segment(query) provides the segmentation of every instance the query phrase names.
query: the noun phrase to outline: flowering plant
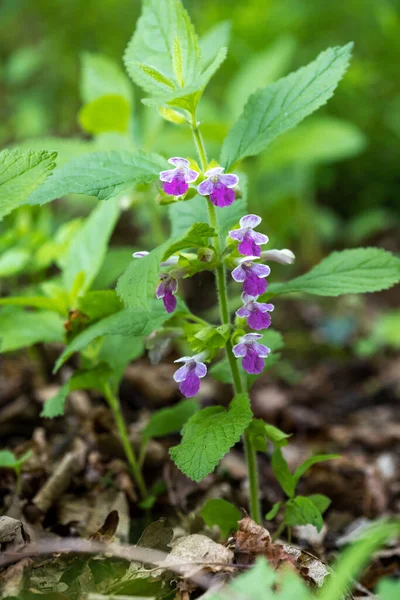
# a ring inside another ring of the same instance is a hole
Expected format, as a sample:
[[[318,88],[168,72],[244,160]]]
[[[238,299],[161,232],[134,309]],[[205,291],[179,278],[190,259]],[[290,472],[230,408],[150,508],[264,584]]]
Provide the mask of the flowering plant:
[[[378,291],[389,287],[400,280],[400,260],[378,248],[362,248],[333,253],[310,271],[282,284],[274,281],[273,262],[291,266],[296,257],[290,249],[267,249],[269,230],[261,231],[262,218],[247,209],[247,179],[241,161],[262,152],[274,139],[297,124],[329,100],[348,66],[352,44],[325,50],[310,64],[250,95],[244,109],[223,142],[220,154],[209,161],[198,118],[198,105],[208,83],[226,57],[227,49],[215,35],[200,41],[180,0],[143,0],[143,12],[124,56],[128,76],[149,95],[142,101],[176,126],[191,129],[194,150],[187,156],[165,157],[127,146],[133,102],[130,88],[121,73],[108,79],[109,66],[102,72],[101,62],[94,60],[90,67],[104,86],[100,101],[88,84],[80,120],[88,133],[107,134],[100,110],[112,112],[115,130],[124,133],[119,146],[104,150],[99,139],[85,152],[56,166],[54,152],[1,152],[0,163],[11,176],[0,186],[1,217],[22,204],[41,205],[67,194],[84,194],[102,200],[57,258],[60,278],[45,282],[37,295],[1,298],[1,304],[29,306],[37,312],[23,313],[32,325],[29,337],[15,336],[15,311],[2,313],[2,352],[42,341],[64,342],[65,347],[55,366],[55,372],[76,352],[80,355],[81,367],[44,406],[43,417],[62,415],[66,397],[72,389],[96,389],[106,398],[112,412],[137,486],[147,509],[154,500],[141,473],[148,440],[153,437],[182,432],[182,442],[169,450],[173,461],[186,476],[198,481],[214,470],[228,450],[243,438],[248,468],[250,507],[253,519],[261,521],[257,455],[273,444],[272,467],[300,522],[302,509],[319,516],[326,504],[308,499],[305,506],[294,494],[298,476],[290,473],[281,449],[287,442],[287,434],[253,417],[249,392],[254,378],[276,362],[283,344],[280,334],[272,329],[272,312],[284,310],[282,303],[269,301],[285,293],[304,293],[325,296]],[[184,348],[173,378],[185,399],[165,412],[159,410],[144,429],[138,455],[133,449],[118,399],[118,387],[127,363],[142,354],[146,343],[151,358],[159,358],[171,342]],[[150,237],[160,238],[156,247],[135,252],[114,290],[94,287],[107,255],[108,242],[122,209],[129,207],[132,190],[140,194],[147,185],[149,209],[159,216],[168,212],[172,229],[168,240],[155,225]],[[182,281],[206,270],[215,273],[220,322],[209,322],[191,312],[182,299]],[[203,379],[209,375],[235,388],[230,407],[212,406],[201,409],[196,399]],[[311,464],[334,456],[313,457]],[[294,524],[293,509],[287,524]]]

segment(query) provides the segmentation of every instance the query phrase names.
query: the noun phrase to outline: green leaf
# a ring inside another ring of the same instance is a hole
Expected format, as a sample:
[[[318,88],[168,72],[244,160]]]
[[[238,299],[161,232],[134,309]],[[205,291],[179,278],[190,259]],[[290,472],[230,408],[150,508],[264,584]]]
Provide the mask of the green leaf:
[[[117,199],[114,199],[107,203],[100,203],[92,212],[86,220],[83,226],[74,237],[63,260],[63,279],[66,289],[71,292],[77,277],[79,273],[84,273],[84,282],[78,293],[82,294],[88,290],[100,269],[107,251],[108,243],[119,215],[119,205]]]
[[[147,310],[154,297],[160,271],[160,262],[166,259],[174,253],[184,249],[191,248],[202,247],[208,244],[208,238],[212,237],[215,230],[205,223],[197,223],[191,226],[180,238],[173,241],[169,240],[164,243],[153,250],[146,256],[140,259],[134,259],[118,281],[117,292],[120,297],[128,307],[136,308],[139,310]]]
[[[44,296],[8,296],[10,297],[0,298],[0,305],[32,307],[57,312],[64,316],[67,316],[68,308],[67,304],[56,298],[51,298]]]
[[[110,380],[111,385],[117,388],[128,364],[142,355],[144,351],[144,340],[140,337],[113,334],[106,336],[103,340],[98,356],[98,360],[107,363],[113,371]]]
[[[65,402],[68,395],[71,391],[86,389],[102,392],[105,384],[108,380],[112,373],[110,369],[105,365],[99,365],[95,368],[90,370],[84,370],[76,371],[71,377],[59,390],[55,396],[47,400],[45,403],[40,416],[48,418],[53,418],[64,414]]]
[[[116,62],[111,60],[108,56],[100,54],[84,53],[82,57],[81,86],[81,94],[84,104],[90,103],[103,96],[114,94],[121,96],[131,105],[133,101],[133,93],[132,86],[126,75]]]
[[[114,94],[110,94],[98,98],[87,104],[81,109],[78,115],[78,119],[81,126],[87,133],[96,135],[101,133],[113,131],[123,133],[127,133],[130,116],[130,106],[128,102],[124,97]]]
[[[99,272],[92,286],[95,289],[103,290],[112,286],[115,284],[118,278],[129,265],[132,259],[132,251],[131,247],[113,247],[109,248]]]
[[[394,579],[386,578],[381,580],[378,584],[377,592],[378,596],[382,600],[398,600],[400,593],[400,581]]]
[[[322,454],[320,455],[316,455],[311,457],[302,463],[295,471],[293,475],[296,485],[300,479],[310,467],[317,463],[335,459],[341,456],[337,454]]]
[[[40,342],[62,342],[64,337],[63,321],[60,316],[52,312],[45,311],[27,312],[23,310],[14,309],[10,310],[6,309],[0,313],[0,352],[7,352],[30,346]]]
[[[195,82],[200,70],[200,50],[198,41],[195,31],[187,13],[184,9],[180,0],[144,0],[142,14],[138,21],[136,30],[125,52],[124,61],[128,73],[137,84],[151,94],[163,92],[168,86],[155,78],[137,64],[152,68],[168,80],[177,88],[191,85]],[[181,64],[179,68],[178,79],[174,70],[174,47],[180,46],[180,58]]]
[[[268,520],[273,520],[277,515],[279,511],[280,507],[282,503],[280,502],[276,502],[268,513],[265,515],[265,519]]]
[[[0,450],[0,468],[2,469],[7,468],[12,469],[16,471],[19,471],[23,463],[27,461],[32,455],[32,451],[30,450],[23,454],[19,459],[15,457],[12,451],[6,450]]]
[[[314,495],[309,495],[308,498],[310,499],[320,512],[322,514],[325,512],[330,505],[331,504],[331,500],[326,496],[322,494],[312,494]]]
[[[240,437],[251,421],[252,415],[249,398],[247,394],[238,394],[232,401],[228,411],[220,406],[208,407],[195,414],[186,424],[182,431],[183,436],[180,445],[170,449],[171,456],[178,468],[186,475],[195,481],[200,481],[209,473],[213,471],[219,462],[232,446],[239,441]]]
[[[351,585],[357,579],[359,574],[379,548],[383,546],[389,539],[398,537],[400,533],[400,526],[398,521],[384,521],[373,525],[365,532],[362,538],[342,553],[332,568],[335,575],[329,578],[320,595],[320,600],[340,600],[347,591],[347,587]]]
[[[143,438],[152,438],[163,437],[175,433],[180,432],[182,428],[185,424],[195,413],[199,411],[199,406],[197,401],[192,399],[182,400],[172,407],[164,408],[153,413],[148,424],[146,426],[142,433]]]
[[[351,52],[352,44],[341,47],[329,48],[318,56],[316,60],[306,66],[268,86],[264,89],[256,91],[248,100],[242,114],[229,133],[223,144],[221,159],[221,163],[229,168],[235,162],[246,157],[258,154],[263,150],[280,134],[296,125],[306,117],[328,101],[348,66]]]
[[[9,277],[17,274],[22,272],[24,268],[31,260],[31,254],[28,250],[21,248],[12,248],[9,250],[4,252],[0,257],[0,277]]]
[[[95,321],[120,311],[123,309],[123,305],[113,290],[97,290],[88,292],[83,296],[79,298],[77,306],[79,310],[87,316],[88,316],[91,321]]]
[[[316,527],[319,532],[321,531],[323,524],[322,514],[309,497],[297,496],[293,499],[287,501],[285,507],[284,520],[287,526],[304,525],[310,524]]]
[[[3,150],[0,154],[0,220],[6,215],[19,206],[25,203],[26,199],[44,182],[56,165],[55,160],[57,155],[55,152],[39,151],[35,152],[31,150],[24,152],[16,149],[14,150]]]
[[[291,473],[289,469],[288,465],[281,451],[280,447],[276,447],[272,455],[271,462],[272,468],[277,479],[281,487],[288,497],[290,498],[295,494],[296,481],[294,477]]]
[[[126,151],[110,151],[85,154],[74,159],[63,166],[55,170],[54,174],[38,189],[30,195],[27,201],[28,204],[43,204],[50,201],[68,194],[82,194],[96,197],[100,200],[108,200],[116,196],[123,191],[129,189],[138,184],[147,184],[159,178],[159,171],[166,167],[167,163],[163,158],[157,155],[138,151],[134,153]]]
[[[253,419],[248,429],[252,439],[252,443],[258,452],[267,452],[268,450],[266,439],[267,437],[276,447],[281,447],[287,445],[287,438],[291,437],[291,434],[287,434],[274,426],[266,423],[261,419]]]
[[[144,311],[133,309],[123,310],[97,322],[78,334],[67,346],[57,361],[55,367],[55,373],[72,354],[81,350],[94,340],[99,337],[107,335],[120,335],[143,338],[164,323],[170,316],[165,310],[162,303],[155,301],[151,310]]]
[[[238,522],[242,517],[241,512],[231,503],[223,499],[210,499],[205,504],[200,513],[200,514],[207,526],[212,527],[216,525],[220,528],[221,534],[223,538],[227,538],[230,532],[236,530],[238,527]]]
[[[300,292],[324,296],[336,296],[347,294],[374,292],[389,288],[400,281],[400,259],[389,252],[379,248],[363,248],[351,249],[333,253],[323,260],[307,273],[288,282],[280,284],[272,284],[267,291],[274,295],[285,293]]]
[[[278,428],[270,424],[264,423],[265,433],[267,437],[274,445],[279,446],[287,445],[287,438],[291,437],[292,434],[287,434],[282,431]]]

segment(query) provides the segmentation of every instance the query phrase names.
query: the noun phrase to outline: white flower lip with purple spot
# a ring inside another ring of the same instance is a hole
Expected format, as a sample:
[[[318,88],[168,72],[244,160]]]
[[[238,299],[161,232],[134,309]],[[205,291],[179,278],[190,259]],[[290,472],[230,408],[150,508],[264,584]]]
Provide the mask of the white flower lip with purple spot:
[[[259,257],[261,253],[260,246],[268,243],[269,239],[266,235],[254,231],[254,228],[258,226],[262,221],[261,217],[254,214],[250,214],[241,218],[239,223],[241,228],[229,231],[229,237],[239,242],[238,247],[238,251],[245,256],[250,256],[250,255]]]
[[[180,157],[173,157],[167,160],[168,162],[176,167],[173,169],[167,170],[160,172],[160,181],[163,182],[163,189],[166,194],[174,196],[182,196],[187,192],[190,183],[194,183],[200,174],[198,172],[190,168],[190,163],[187,159]]]
[[[257,340],[261,339],[263,335],[256,333],[248,333],[241,338],[238,344],[232,347],[233,353],[236,358],[242,358],[242,368],[248,373],[257,375],[261,373],[264,368],[265,364],[264,358],[268,357],[270,350],[267,346],[260,344]]]
[[[231,205],[234,201],[236,196],[234,189],[239,184],[239,177],[234,174],[224,174],[224,167],[214,167],[204,172],[205,179],[197,187],[198,193],[203,196],[209,196],[210,201],[217,207],[223,207]]]
[[[207,366],[201,361],[206,358],[207,354],[204,352],[191,357],[189,356],[182,357],[174,361],[175,363],[184,362],[184,366],[180,367],[174,374],[173,378],[179,385],[179,389],[184,396],[188,398],[196,396],[200,388],[200,379],[206,375],[207,371]]]

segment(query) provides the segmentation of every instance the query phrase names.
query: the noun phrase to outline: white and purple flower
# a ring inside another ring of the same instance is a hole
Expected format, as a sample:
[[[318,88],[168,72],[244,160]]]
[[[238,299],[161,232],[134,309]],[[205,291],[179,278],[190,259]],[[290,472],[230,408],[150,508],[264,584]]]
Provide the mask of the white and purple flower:
[[[160,283],[156,290],[156,296],[158,299],[162,299],[167,313],[171,313],[176,309],[177,301],[175,295],[178,289],[178,283],[177,279],[166,273],[160,273]]]
[[[210,201],[217,207],[225,207],[231,205],[235,199],[235,193],[234,188],[239,184],[239,177],[234,174],[223,174],[224,168],[222,167],[215,167],[208,170],[204,173],[206,179],[198,185],[197,190],[200,195],[205,196],[209,196]]]
[[[248,326],[257,331],[268,328],[271,323],[271,317],[269,313],[274,310],[274,305],[269,303],[263,303],[257,302],[257,298],[243,293],[242,298],[243,306],[235,312],[237,316],[243,318],[247,318],[247,322]]]
[[[264,293],[267,288],[267,283],[265,279],[270,273],[270,268],[266,265],[253,262],[259,258],[256,256],[248,256],[240,259],[239,264],[232,272],[233,279],[238,282],[243,282],[243,291],[250,296],[256,297]]]
[[[258,339],[262,338],[262,335],[257,333],[248,333],[241,338],[239,343],[233,347],[233,353],[236,358],[242,358],[242,366],[245,371],[250,374],[259,374],[263,371],[265,363],[264,358],[269,357],[270,349],[264,345],[257,342]]]
[[[280,250],[276,249],[261,252],[261,258],[264,260],[271,260],[277,262],[281,264],[292,264],[295,259],[295,255],[291,250],[287,249],[282,249]]]
[[[268,243],[269,238],[265,235],[254,231],[254,228],[258,226],[262,221],[261,217],[253,214],[249,214],[240,219],[240,228],[229,231],[229,236],[233,239],[238,241],[238,251],[245,256],[260,256],[261,252],[260,246],[264,244]]]
[[[179,157],[173,157],[167,160],[168,162],[176,167],[172,169],[160,172],[160,179],[163,183],[163,189],[166,194],[174,196],[182,196],[188,191],[189,184],[195,182],[199,175],[198,172],[190,168],[190,163],[187,159]]]
[[[182,357],[174,361],[175,363],[184,362],[184,366],[180,367],[174,374],[173,378],[179,384],[179,388],[182,394],[187,398],[196,396],[200,388],[200,379],[206,375],[207,371],[207,367],[202,361],[206,357],[206,353],[201,353],[191,357],[188,356]]]

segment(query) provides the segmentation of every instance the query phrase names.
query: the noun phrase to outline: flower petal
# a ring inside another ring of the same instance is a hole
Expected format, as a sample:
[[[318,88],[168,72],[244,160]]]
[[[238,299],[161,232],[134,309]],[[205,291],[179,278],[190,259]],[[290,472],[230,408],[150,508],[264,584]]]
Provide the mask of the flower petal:
[[[245,305],[237,310],[235,314],[239,317],[241,318],[245,318],[250,316],[251,314],[251,312]]]
[[[224,185],[229,188],[233,188],[237,186],[239,182],[239,178],[237,175],[233,174],[221,174],[219,177],[219,182],[220,182]]]
[[[223,207],[230,206],[234,202],[236,195],[234,190],[229,188],[221,183],[218,182],[213,185],[213,189],[210,195],[210,200],[215,206],[219,207]]]
[[[173,158],[169,158],[168,161],[169,163],[174,165],[177,167],[188,167],[190,163],[189,160],[186,159],[181,157],[171,157]]]
[[[163,297],[163,302],[167,313],[171,313],[175,310],[177,303],[176,297],[170,292],[168,291],[167,290]]]
[[[212,181],[210,179],[206,179],[197,186],[197,191],[200,195],[204,196],[209,195],[212,193],[214,185]]]
[[[187,362],[189,362],[193,360],[193,357],[191,356],[183,356],[185,357],[181,357],[175,360],[174,363]]]
[[[223,167],[215,167],[208,170],[204,173],[205,177],[214,177],[219,175],[223,173],[224,169]]]
[[[179,384],[179,388],[182,394],[187,398],[196,396],[199,391],[200,387],[200,379],[196,374],[194,368],[188,372],[186,379]]]
[[[165,282],[163,281],[161,281],[156,290],[156,295],[157,299],[159,299],[163,298],[166,291]]]
[[[262,338],[262,334],[254,333],[247,333],[249,334],[245,334],[241,339],[242,342],[245,343],[250,343],[255,342],[259,339]]]
[[[139,252],[135,252],[131,255],[135,258],[142,258],[148,255],[150,253],[147,251],[137,251]]]
[[[263,259],[265,256],[265,260],[271,260],[277,262],[281,264],[292,264],[295,259],[295,255],[291,250],[287,249],[277,250],[279,249],[274,249],[267,251],[263,252]]]
[[[264,313],[267,312],[272,312],[274,309],[274,305],[270,303],[260,303],[256,302],[255,304],[258,309],[262,312]]]
[[[162,182],[171,182],[174,178],[178,171],[177,167],[176,169],[165,170],[165,171],[160,172],[160,176],[159,177]]]
[[[262,218],[254,214],[250,214],[245,216],[240,219],[240,226],[243,228],[249,228],[253,229],[254,228],[260,224],[262,220]]]
[[[247,348],[245,344],[246,343],[240,343],[235,345],[234,345],[232,349],[233,353],[236,358],[243,357],[245,356],[247,352]]]
[[[176,196],[180,196],[186,193],[188,189],[188,184],[185,180],[185,176],[182,172],[178,171],[174,177],[171,182],[164,182],[163,187],[164,192],[169,195]]]
[[[201,362],[197,362],[196,365],[195,370],[195,374],[198,376],[196,377],[203,378],[207,373],[207,368],[205,364]]]
[[[265,235],[261,233],[253,231],[249,232],[255,244],[259,245],[258,246],[262,245],[267,244],[269,240],[268,236]]]
[[[266,291],[267,287],[267,283],[266,279],[260,278],[252,271],[254,270],[247,269],[246,273],[246,277],[243,283],[243,291],[248,294],[254,296],[258,296],[262,294]]]
[[[257,309],[251,311],[251,313],[247,321],[249,327],[253,329],[258,331],[266,329],[270,326],[271,322],[271,317],[269,313],[264,313]]]
[[[234,269],[231,273],[231,274],[233,278],[236,282],[244,282],[246,278],[246,272],[242,266],[243,265],[240,265]]]
[[[248,235],[252,232],[246,231],[242,241],[238,246],[238,251],[242,254],[246,256],[253,256],[260,257],[261,251],[258,245],[257,246],[250,235]]]
[[[251,268],[251,269],[257,276],[258,277],[262,278],[266,277],[270,274],[270,270],[269,266],[259,263],[254,263]]]
[[[196,181],[199,176],[199,173],[196,171],[191,169],[187,169],[185,172],[185,181],[188,183],[192,183]]]
[[[180,367],[173,375],[173,379],[178,383],[184,381],[188,375],[189,369],[185,364],[184,366]]]
[[[270,348],[269,348],[262,344],[256,343],[255,342],[254,347],[257,353],[257,355],[263,358],[267,357],[271,351]]]
[[[246,231],[242,229],[237,229],[229,231],[229,237],[240,242],[242,241]]]
[[[250,374],[257,374],[261,373],[264,367],[264,360],[260,357],[259,357],[254,348],[250,347],[246,355],[242,361],[242,365],[245,371]]]

